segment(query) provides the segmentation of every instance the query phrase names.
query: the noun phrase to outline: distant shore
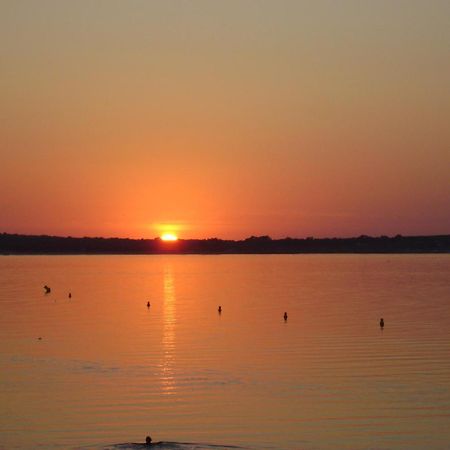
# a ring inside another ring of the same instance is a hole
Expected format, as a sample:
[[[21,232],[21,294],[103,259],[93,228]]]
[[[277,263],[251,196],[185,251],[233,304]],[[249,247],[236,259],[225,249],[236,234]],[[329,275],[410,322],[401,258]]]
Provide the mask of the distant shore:
[[[378,237],[362,236],[350,238],[316,238],[310,237],[303,239],[292,238],[272,239],[268,236],[253,236],[243,240],[224,240],[215,238],[205,239],[182,239],[172,242],[164,242],[160,238],[150,239],[140,239],[85,237],[81,238],[40,235],[28,235],[0,233],[0,255],[17,254],[150,254],[284,254],[345,253],[397,253],[401,254],[410,253],[450,253],[450,235],[422,236],[404,236],[398,235],[393,237],[383,236]]]

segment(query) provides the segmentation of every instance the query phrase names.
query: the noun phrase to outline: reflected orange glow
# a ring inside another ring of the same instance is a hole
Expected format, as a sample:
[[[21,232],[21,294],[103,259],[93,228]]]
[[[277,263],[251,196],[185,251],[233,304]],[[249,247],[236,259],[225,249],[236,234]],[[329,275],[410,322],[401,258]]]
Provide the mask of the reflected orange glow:
[[[163,324],[163,335],[162,342],[164,355],[161,367],[162,373],[161,372],[162,392],[167,395],[172,395],[174,392],[174,382],[173,365],[175,346],[175,300],[174,281],[172,269],[170,266],[166,266],[164,273],[164,301]]]

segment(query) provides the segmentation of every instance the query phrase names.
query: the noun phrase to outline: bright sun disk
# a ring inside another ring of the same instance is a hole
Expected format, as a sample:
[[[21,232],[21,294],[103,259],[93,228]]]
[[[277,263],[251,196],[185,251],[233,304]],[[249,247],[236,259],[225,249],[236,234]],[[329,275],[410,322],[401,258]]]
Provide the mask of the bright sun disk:
[[[177,241],[178,239],[178,238],[175,234],[171,233],[163,233],[161,236],[161,240],[166,241]]]

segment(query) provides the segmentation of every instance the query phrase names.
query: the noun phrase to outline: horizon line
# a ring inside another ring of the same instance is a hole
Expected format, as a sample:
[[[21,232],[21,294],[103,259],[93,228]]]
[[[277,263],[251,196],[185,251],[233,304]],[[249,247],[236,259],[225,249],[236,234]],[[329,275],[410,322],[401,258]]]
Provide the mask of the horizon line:
[[[320,240],[343,239],[356,239],[365,238],[378,239],[385,238],[392,239],[397,238],[442,237],[446,237],[450,236],[450,233],[438,234],[408,235],[403,235],[399,233],[392,235],[387,235],[383,234],[375,236],[365,234],[361,234],[357,236],[341,236],[313,237],[315,236],[297,237],[287,236],[280,238],[273,238],[269,235],[252,235],[244,238],[236,239],[228,239],[217,237],[195,238],[179,238],[175,241],[167,242],[172,245],[179,241],[201,241],[214,240],[225,241],[240,242],[252,239],[269,240],[274,241],[290,239],[291,240]],[[5,232],[1,232],[0,235],[7,235],[29,237],[44,237],[64,239],[102,239],[106,240],[110,239],[142,241],[142,240],[157,241],[163,240],[158,236],[151,238],[137,237],[89,236],[56,235],[48,234],[30,234]]]

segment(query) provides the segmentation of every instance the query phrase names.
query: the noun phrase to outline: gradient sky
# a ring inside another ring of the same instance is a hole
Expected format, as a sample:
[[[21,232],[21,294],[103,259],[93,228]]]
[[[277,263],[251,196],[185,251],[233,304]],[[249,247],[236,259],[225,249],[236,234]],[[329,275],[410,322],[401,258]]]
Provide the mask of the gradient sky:
[[[89,236],[155,237],[166,229],[186,238],[239,238],[267,233],[273,237],[441,234],[450,234],[450,1],[427,0],[283,1],[227,1],[0,0],[0,232]]]

